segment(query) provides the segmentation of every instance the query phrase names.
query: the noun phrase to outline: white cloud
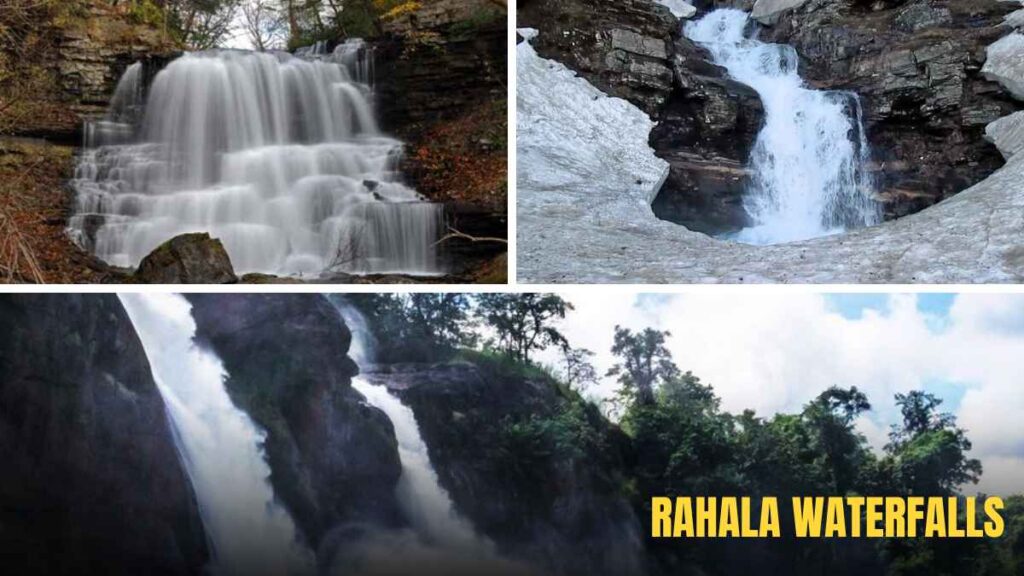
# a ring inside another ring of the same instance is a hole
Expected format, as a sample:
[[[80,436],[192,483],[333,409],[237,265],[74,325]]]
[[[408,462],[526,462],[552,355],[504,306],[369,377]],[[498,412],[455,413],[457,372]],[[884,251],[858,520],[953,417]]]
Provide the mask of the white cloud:
[[[943,382],[946,410],[954,410],[975,446],[972,454],[988,466],[980,488],[994,492],[1024,489],[1024,458],[1024,390],[1017,376],[1024,372],[1024,297],[1009,295],[961,295],[955,301],[943,330],[934,330],[934,318],[918,310],[915,295],[890,295],[886,315],[869,309],[857,321],[842,317],[822,295],[772,294],[751,295],[709,294],[675,295],[663,298],[640,298],[628,293],[566,294],[577,307],[562,326],[573,345],[597,352],[596,363],[601,374],[613,364],[609,351],[615,324],[638,328],[650,326],[673,332],[668,345],[679,365],[712,384],[729,412],[752,408],[765,417],[780,411],[795,411],[830,385],[856,386],[867,394],[875,409],[858,426],[875,448],[884,445],[888,428],[900,416],[893,402],[894,394],[920,388],[931,382]],[[614,383],[605,382],[599,390],[606,396],[614,390]],[[558,355],[547,351],[539,359],[550,362]]]

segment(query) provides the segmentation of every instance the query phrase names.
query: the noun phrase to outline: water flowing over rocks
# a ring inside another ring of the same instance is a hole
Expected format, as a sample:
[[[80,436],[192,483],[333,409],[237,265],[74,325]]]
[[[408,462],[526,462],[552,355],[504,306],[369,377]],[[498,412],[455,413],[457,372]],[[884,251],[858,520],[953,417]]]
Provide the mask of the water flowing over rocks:
[[[794,46],[800,56],[801,75],[819,89],[855,91],[862,99],[869,142],[872,148],[879,201],[883,203],[887,220],[900,217],[930,206],[976,184],[1002,165],[1002,157],[984,138],[985,125],[1018,109],[1008,94],[982,72],[987,50],[1010,31],[1002,20],[1014,7],[998,0],[922,0],[880,3],[812,0],[762,31],[762,39]]]
[[[709,224],[686,223],[692,229],[713,233],[744,225],[745,214],[734,210],[744,185],[745,148],[752,140],[749,121],[723,131],[730,136],[704,146],[706,158],[731,158],[711,164],[737,184],[708,199],[697,195],[698,187],[673,184],[681,158],[693,145],[676,138],[674,151],[659,140],[673,116],[671,105],[650,115],[659,124],[650,135],[659,155],[672,162],[673,172],[662,189],[658,187],[660,171],[650,150],[633,144],[625,124],[609,130],[601,84],[567,80],[574,74],[520,45],[520,158],[562,157],[555,143],[589,131],[595,141],[608,134],[608,142],[589,142],[587,153],[553,163],[520,162],[520,277],[529,282],[1017,282],[1024,273],[1018,247],[1021,225],[1013,207],[1024,203],[1019,158],[1003,167],[1003,156],[985,137],[986,126],[1020,109],[1011,94],[981,73],[988,47],[1012,31],[1003,21],[1020,3],[973,0],[966,2],[874,2],[813,0],[785,13],[773,26],[761,30],[761,40],[792,44],[800,55],[800,71],[816,89],[855,91],[862,97],[868,137],[874,153],[873,171],[887,219],[912,214],[895,222],[839,236],[759,249],[734,246],[651,218],[650,197],[657,196],[655,211],[672,220],[666,204],[682,215],[693,197],[689,219],[708,213]],[[709,69],[707,58],[673,39],[673,56],[691,73]],[[1008,146],[1010,119],[989,129],[989,137]],[[748,2],[694,2],[699,11],[722,7],[752,8]],[[556,112],[572,108],[573,128],[555,125]],[[632,162],[597,162],[594,158],[615,158],[617,153],[640,156]],[[566,87],[542,96],[533,84]],[[548,56],[573,68],[576,62],[551,51]],[[644,110],[645,102],[633,98],[634,109],[626,115]],[[686,88],[680,82],[669,95],[670,101]],[[641,166],[651,166],[645,178],[639,176]],[[942,204],[913,214],[944,199]]]
[[[155,384],[146,355],[130,321],[115,295],[54,295],[7,295],[0,297],[0,458],[4,464],[0,480],[0,550],[7,572],[19,574],[144,574],[184,576],[200,573],[210,557],[194,494],[176,449],[165,406]]]
[[[360,394],[351,388],[351,379],[359,370],[347,355],[352,335],[328,301],[319,295],[189,295],[197,328],[197,339],[217,352],[230,376],[226,383],[233,400],[267,431],[266,452],[272,473],[271,483],[314,549],[328,540],[328,534],[342,526],[363,523],[380,526],[401,526],[394,489],[401,472],[393,427],[383,412],[365,405]]]
[[[529,283],[570,282],[772,282],[927,283],[1020,282],[1024,277],[1024,250],[1019,243],[1024,231],[1024,164],[1019,156],[975,186],[930,209],[893,222],[839,236],[769,247],[750,247],[719,241],[654,218],[649,207],[663,169],[649,148],[637,146],[630,136],[644,120],[630,118],[643,112],[620,100],[609,99],[563,66],[539,57],[527,44],[520,44],[519,145],[520,164],[519,277]],[[573,154],[563,143],[577,141],[579,132],[590,135],[585,153]],[[608,115],[609,102],[622,109],[617,117]],[[564,121],[570,109],[573,121]]]
[[[617,490],[615,471],[623,469],[625,438],[619,430],[604,423],[595,408],[587,418],[607,447],[607,451],[565,460],[533,455],[528,462],[519,459],[506,435],[510,423],[550,417],[567,401],[552,382],[506,373],[483,362],[470,361],[435,364],[401,364],[376,366],[365,378],[374,383],[390,387],[413,410],[437,473],[459,512],[472,521],[477,530],[494,541],[500,553],[540,568],[542,573],[565,574],[627,575],[642,574],[642,529],[628,502]]]

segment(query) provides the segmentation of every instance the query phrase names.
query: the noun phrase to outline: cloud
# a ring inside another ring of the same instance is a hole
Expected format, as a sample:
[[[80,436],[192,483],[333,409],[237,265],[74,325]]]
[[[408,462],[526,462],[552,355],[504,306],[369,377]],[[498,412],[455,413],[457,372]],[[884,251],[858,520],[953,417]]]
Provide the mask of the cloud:
[[[972,454],[988,466],[981,489],[1024,491],[1024,456],[1024,388],[1018,381],[1024,370],[1024,297],[1015,295],[960,295],[938,318],[933,307],[922,306],[914,295],[889,295],[884,302],[845,315],[835,296],[808,294],[693,294],[650,297],[624,292],[565,294],[577,307],[561,326],[573,345],[590,349],[598,354],[595,363],[602,374],[614,363],[609,353],[615,324],[637,329],[649,326],[671,331],[669,346],[678,364],[713,385],[723,401],[723,409],[736,412],[749,408],[764,416],[797,410],[830,385],[856,386],[867,394],[875,409],[857,425],[876,449],[884,445],[888,427],[900,418],[893,399],[895,394],[925,387],[948,399],[943,408],[954,412],[974,443]],[[614,383],[605,381],[597,392],[606,397],[614,391]],[[558,356],[549,350],[539,357],[550,363]]]

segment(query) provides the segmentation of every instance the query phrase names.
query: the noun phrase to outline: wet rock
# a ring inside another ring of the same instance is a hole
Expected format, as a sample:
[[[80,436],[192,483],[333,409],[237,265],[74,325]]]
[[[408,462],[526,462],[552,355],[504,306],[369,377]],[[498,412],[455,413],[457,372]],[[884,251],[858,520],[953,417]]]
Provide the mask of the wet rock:
[[[132,278],[133,282],[148,284],[223,284],[236,283],[238,279],[234,272],[229,256],[220,240],[211,238],[207,232],[181,235],[167,241],[144,258]]]
[[[529,0],[520,4],[518,14],[519,26],[537,29],[541,32],[532,45],[542,56],[559,61],[577,72],[605,93],[628,100],[652,116],[657,116],[673,89],[673,72],[669,56],[672,39],[679,34],[679,21],[669,10],[649,0]]]
[[[744,167],[764,120],[763,105],[757,93],[750,87],[730,79],[724,69],[710,63],[711,55],[685,37],[674,42],[673,61],[676,87],[661,115],[659,123],[651,132],[650,142],[657,155],[670,163],[670,173],[651,207],[659,218],[684,225],[693,230],[715,235],[739,230],[751,222],[741,200],[750,177]]]
[[[89,574],[182,576],[202,573],[210,556],[195,497],[177,451],[163,401],[155,383],[144,349],[116,295],[0,295],[0,460],[4,469],[0,477],[0,552],[7,572],[14,574]]]
[[[394,492],[401,470],[393,427],[383,412],[365,405],[361,395],[351,388],[351,379],[359,370],[347,355],[352,335],[332,305],[321,295],[275,294],[197,294],[188,296],[197,326],[197,341],[212,348],[223,361],[228,377],[225,383],[233,400],[267,431],[266,450],[275,492],[284,501],[314,548],[329,531],[341,524],[362,523],[390,528],[402,525]]]

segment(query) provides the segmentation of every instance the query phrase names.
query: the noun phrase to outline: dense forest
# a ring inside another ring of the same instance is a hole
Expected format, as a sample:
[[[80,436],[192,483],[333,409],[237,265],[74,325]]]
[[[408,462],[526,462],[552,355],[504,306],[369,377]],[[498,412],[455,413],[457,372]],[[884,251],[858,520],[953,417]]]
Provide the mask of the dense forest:
[[[530,294],[427,294],[393,295],[349,295],[367,316],[379,346],[378,360],[385,363],[465,360],[494,371],[546,382],[561,391],[565,400],[552,415],[505,419],[491,432],[504,449],[496,456],[519,481],[545,491],[545,473],[558,462],[601,463],[607,481],[631,501],[638,518],[646,525],[651,495],[778,496],[781,503],[796,495],[966,495],[983,472],[982,463],[970,457],[971,440],[952,414],[942,411],[942,399],[926,391],[913,391],[885,400],[896,404],[903,419],[892,426],[885,450],[878,454],[855,428],[857,417],[872,409],[872,401],[856,388],[828,387],[796,413],[759,415],[749,410],[737,415],[723,411],[713,386],[680,367],[665,345],[669,332],[616,328],[611,352],[618,361],[607,374],[598,374],[591,361],[592,351],[574,348],[557,327],[573,304],[558,296]],[[1024,567],[1024,497],[1017,495],[1006,499],[1007,532],[1001,539],[755,540],[645,541],[653,572],[679,574],[731,574],[750,569],[772,574],[1020,574]],[[615,379],[619,386],[616,397],[596,402],[586,394],[601,376]],[[533,359],[537,351],[553,346],[560,349],[563,361],[559,366],[542,365]],[[783,507],[782,519],[792,515]]]

